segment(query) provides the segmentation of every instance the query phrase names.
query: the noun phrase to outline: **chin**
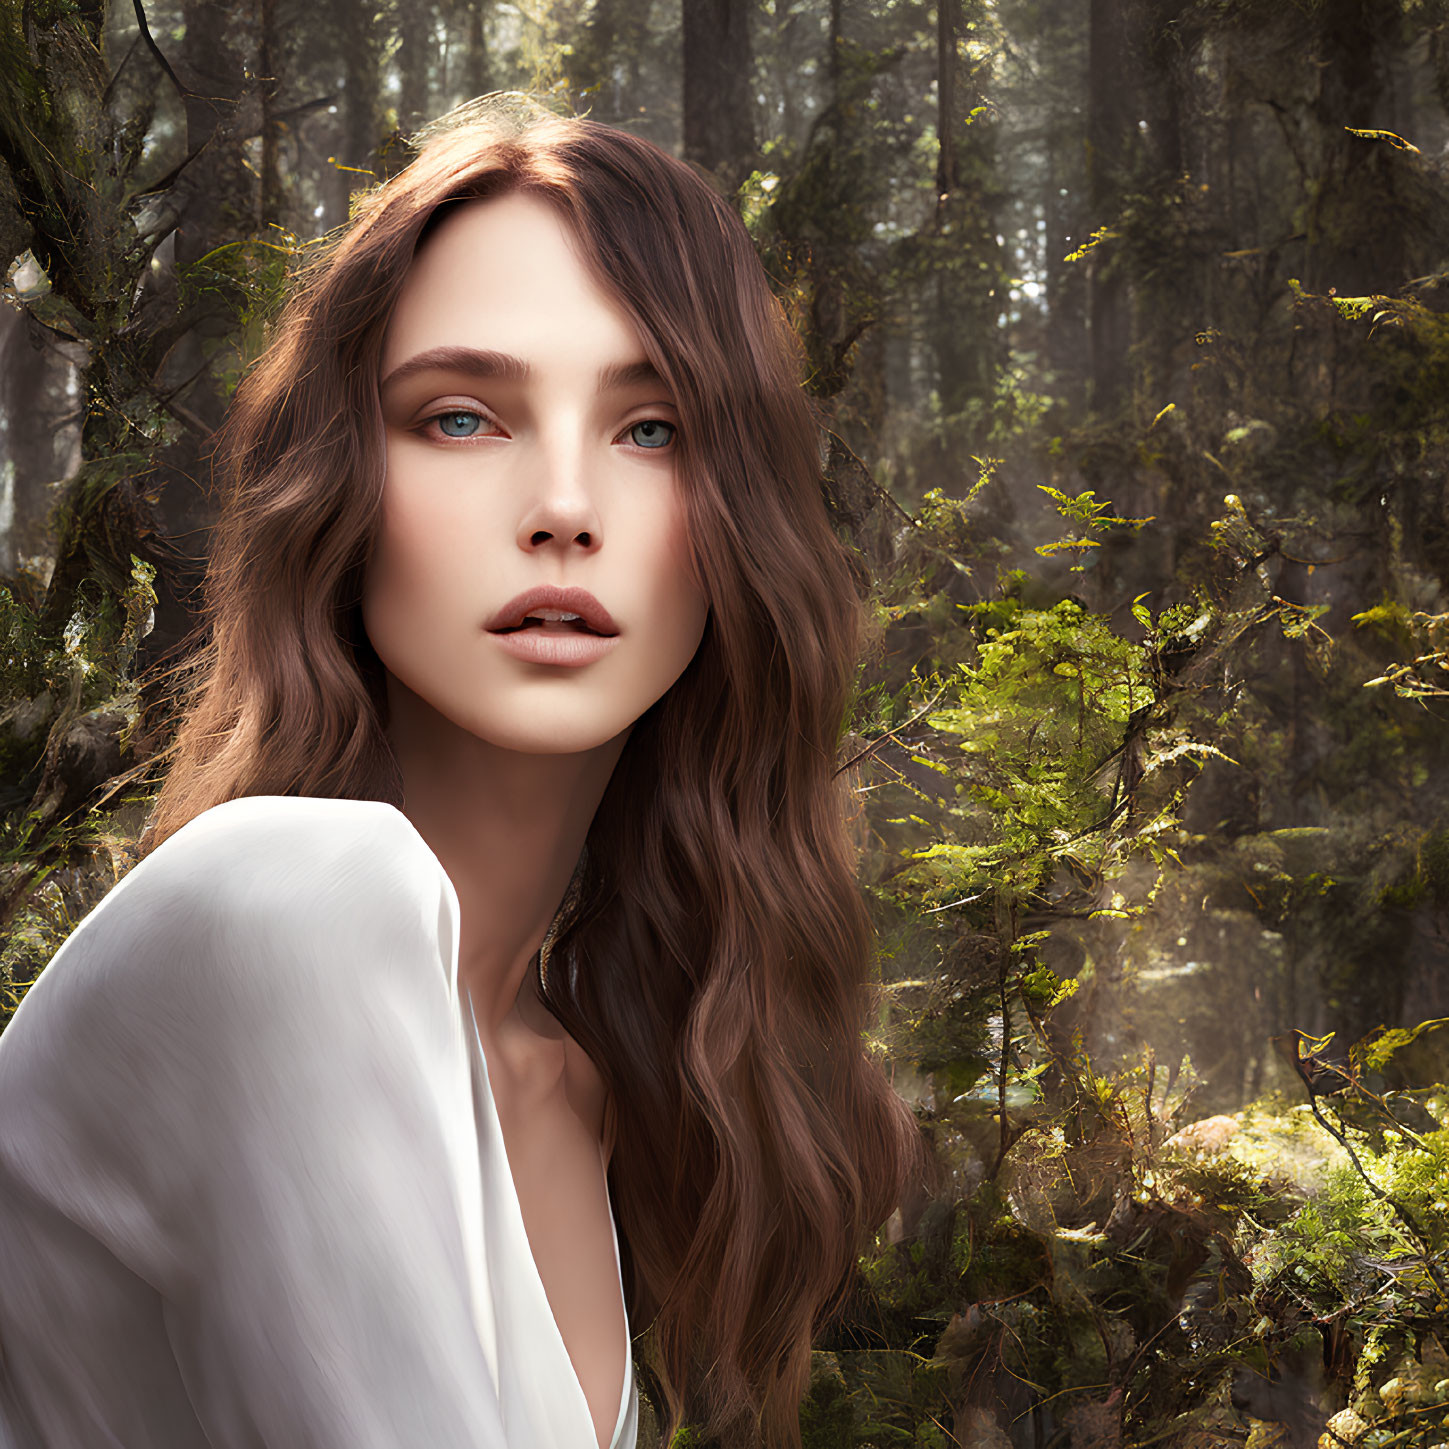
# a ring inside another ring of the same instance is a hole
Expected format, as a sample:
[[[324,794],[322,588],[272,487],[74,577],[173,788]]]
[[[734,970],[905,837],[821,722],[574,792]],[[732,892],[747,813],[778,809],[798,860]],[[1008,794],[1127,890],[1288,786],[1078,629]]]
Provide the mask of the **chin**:
[[[538,756],[559,756],[584,754],[608,746],[616,736],[597,734],[566,734],[540,736],[536,735],[511,738],[507,741],[489,740],[500,748],[520,754]]]
[[[632,721],[622,725],[612,720],[556,720],[511,722],[511,727],[503,729],[491,727],[495,722],[459,720],[460,726],[476,737],[497,749],[525,755],[546,756],[578,755],[597,750],[617,741],[621,746],[632,728]]]

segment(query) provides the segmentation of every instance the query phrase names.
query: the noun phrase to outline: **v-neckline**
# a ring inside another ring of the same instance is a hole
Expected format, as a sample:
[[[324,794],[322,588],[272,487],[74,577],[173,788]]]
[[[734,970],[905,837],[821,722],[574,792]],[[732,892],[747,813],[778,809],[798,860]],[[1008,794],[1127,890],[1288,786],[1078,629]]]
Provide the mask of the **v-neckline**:
[[[568,1367],[589,1424],[593,1428],[592,1410],[550,1302],[529,1240],[500,1118],[492,1090],[488,1065],[470,995],[464,991],[463,996],[467,1009],[487,1104],[488,1123],[501,1151],[506,1168],[507,1186],[524,1239],[524,1255],[560,1353]],[[604,1183],[624,1325],[624,1359],[620,1401],[608,1449],[633,1449],[619,1444],[620,1431],[627,1418],[633,1377],[632,1338],[624,1293],[617,1229],[603,1156],[603,1146],[599,1144],[601,1165],[604,1169]]]
[[[402,819],[439,874],[444,889],[450,927],[450,941],[441,962],[448,979],[451,998],[461,1015],[465,1008],[487,1103],[488,1127],[502,1155],[507,1192],[522,1241],[522,1258],[553,1340],[577,1392],[577,1400],[590,1431],[590,1443],[595,1443],[592,1411],[548,1297],[528,1237],[500,1119],[493,1096],[486,1054],[483,1048],[470,993],[463,988],[459,979],[458,945],[461,911],[456,888],[444,865],[407,813],[389,802],[358,802],[379,805]],[[617,1230],[601,1142],[600,1152],[624,1323],[624,1367],[620,1405],[608,1449],[634,1449],[619,1442],[621,1430],[629,1421],[634,1382],[631,1329],[623,1286]]]

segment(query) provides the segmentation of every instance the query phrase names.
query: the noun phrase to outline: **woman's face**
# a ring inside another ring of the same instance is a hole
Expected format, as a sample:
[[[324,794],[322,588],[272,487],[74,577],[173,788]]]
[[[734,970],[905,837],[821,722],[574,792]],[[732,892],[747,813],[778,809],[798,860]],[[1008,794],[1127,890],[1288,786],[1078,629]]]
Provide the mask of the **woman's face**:
[[[393,679],[451,723],[498,747],[533,754],[592,750],[626,731],[679,677],[701,641],[708,605],[691,569],[676,466],[677,410],[648,362],[631,319],[587,275],[564,224],[547,204],[522,192],[451,207],[418,253],[389,324],[381,372],[381,401],[386,430],[386,471],[380,533],[366,574],[362,611],[368,637]]]

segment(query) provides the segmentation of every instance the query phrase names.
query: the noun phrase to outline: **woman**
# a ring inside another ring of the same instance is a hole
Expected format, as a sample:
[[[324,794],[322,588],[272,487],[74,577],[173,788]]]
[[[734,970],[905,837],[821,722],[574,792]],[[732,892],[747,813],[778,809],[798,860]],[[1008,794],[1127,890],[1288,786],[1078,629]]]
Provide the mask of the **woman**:
[[[408,170],[373,192],[300,288],[232,407],[221,454],[228,489],[210,560],[201,677],[136,867],[77,930],[28,995],[0,1043],[0,1421],[16,1444],[539,1448],[632,1445],[637,1417],[628,1333],[640,1329],[670,1435],[686,1412],[732,1440],[793,1445],[812,1338],[847,1292],[861,1242],[894,1207],[916,1151],[911,1119],[861,1045],[870,936],[842,829],[834,760],[852,673],[858,607],[818,492],[818,427],[798,382],[798,352],[740,220],[691,169],[633,135],[494,99],[444,119]]]

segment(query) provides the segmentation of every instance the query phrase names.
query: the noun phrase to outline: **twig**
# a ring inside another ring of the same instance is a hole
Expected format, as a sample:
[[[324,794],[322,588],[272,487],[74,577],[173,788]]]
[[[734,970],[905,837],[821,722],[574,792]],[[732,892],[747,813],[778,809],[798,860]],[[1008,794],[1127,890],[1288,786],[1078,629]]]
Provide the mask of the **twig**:
[[[1044,1405],[1069,1394],[1084,1392],[1092,1392],[1112,1389],[1114,1385],[1109,1382],[1101,1384],[1073,1385],[1061,1389],[1034,1403],[1010,1420],[1013,1425],[1028,1414],[1033,1413]]]
[[[894,729],[877,737],[854,756],[838,767],[835,772],[837,776],[856,765],[873,753],[876,748],[923,718],[932,710],[943,696],[945,692],[944,686],[922,709]]]
[[[192,431],[202,438],[210,438],[215,431],[213,427],[188,408],[170,398],[165,398],[160,400],[165,409]]]
[[[1311,1090],[1308,1094],[1310,1108],[1317,1121],[1344,1149],[1356,1170],[1373,1196],[1391,1207],[1419,1243],[1424,1253],[1424,1266],[1443,1300],[1449,1300],[1449,1289],[1433,1260],[1431,1245],[1424,1231],[1408,1208],[1394,1195],[1382,1190],[1370,1177],[1344,1133],[1332,1127],[1319,1109],[1315,1094]]]
[[[1152,1095],[1155,1084],[1157,1066],[1154,1048],[1149,1048],[1146,1085],[1144,1093],[1144,1111],[1147,1136],[1147,1145],[1150,1150],[1153,1146],[1153,1128]]]
[[[936,913],[962,905],[974,902],[983,898],[988,892],[982,891],[949,903],[925,909],[922,914]]]
[[[182,84],[163,53],[155,41],[150,31],[142,0],[133,0],[133,6],[141,37],[147,47],[166,75],[181,98],[186,99],[193,97],[194,93]]]
[[[1015,1139],[1012,1134],[1007,1108],[1007,1091],[1011,1042],[1011,1029],[1009,993],[1010,943],[1016,939],[1015,903],[1008,907],[1006,942],[1000,950],[998,966],[999,1003],[1001,1015],[1001,1056],[997,1086],[1000,1133],[996,1158],[988,1177],[989,1181],[994,1182]],[[1001,909],[998,905],[998,921]]]
[[[914,516],[898,502],[891,493],[877,482],[870,470],[860,458],[839,435],[832,430],[826,429],[827,436],[854,462],[859,466],[869,480],[876,494],[897,511],[911,527],[915,527],[917,522]]]
[[[994,1180],[1002,1165],[1011,1144],[1009,1119],[1007,1109],[1007,1084],[1009,1061],[1011,1024],[1009,1015],[1008,968],[1004,951],[999,968],[999,1000],[1002,1017],[1001,1061],[998,1076],[998,1108],[1000,1135],[996,1160],[990,1177]]]
[[[139,36],[127,49],[125,54],[108,81],[101,98],[100,107],[103,111],[109,103],[115,86],[140,41]]]

